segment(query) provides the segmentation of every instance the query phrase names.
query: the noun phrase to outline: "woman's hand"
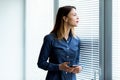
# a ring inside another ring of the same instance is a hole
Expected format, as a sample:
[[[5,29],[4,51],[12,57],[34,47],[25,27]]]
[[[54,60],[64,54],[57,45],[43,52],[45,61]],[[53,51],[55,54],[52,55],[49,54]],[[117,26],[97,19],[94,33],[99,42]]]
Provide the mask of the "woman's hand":
[[[76,73],[74,74],[81,72],[82,71],[82,67],[80,66],[74,66],[73,68],[75,69],[71,72],[74,73]]]
[[[59,69],[70,73],[73,72],[74,68],[75,67],[70,67],[68,66],[69,62],[65,62],[61,64],[59,64]]]

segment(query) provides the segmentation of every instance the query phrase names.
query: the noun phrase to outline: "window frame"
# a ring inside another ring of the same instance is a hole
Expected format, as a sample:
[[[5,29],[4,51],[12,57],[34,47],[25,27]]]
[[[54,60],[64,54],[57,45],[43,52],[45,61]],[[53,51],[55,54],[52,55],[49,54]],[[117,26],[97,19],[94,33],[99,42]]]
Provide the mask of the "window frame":
[[[112,80],[112,0],[104,0],[104,80]]]

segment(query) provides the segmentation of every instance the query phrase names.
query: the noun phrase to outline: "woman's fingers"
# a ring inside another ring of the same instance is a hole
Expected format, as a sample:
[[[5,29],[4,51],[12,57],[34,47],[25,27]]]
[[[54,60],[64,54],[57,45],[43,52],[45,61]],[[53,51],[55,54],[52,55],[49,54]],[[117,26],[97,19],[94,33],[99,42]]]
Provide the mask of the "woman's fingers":
[[[74,67],[73,73],[78,73],[82,71],[82,67],[80,66],[76,66],[78,67]]]
[[[59,63],[59,68],[60,70],[64,70],[64,71],[68,69],[69,69],[69,65],[68,67],[69,62],[65,62],[60,64]]]
[[[73,73],[74,68],[73,67],[69,67],[67,70],[67,72],[71,73],[72,71]]]
[[[59,65],[59,69],[64,71],[67,72],[71,72],[69,73],[73,72],[74,68],[72,67],[70,67],[67,65],[71,63],[69,62],[65,62]]]
[[[74,73],[78,73],[82,71],[82,67],[80,66],[69,67],[68,64],[70,64],[70,62],[63,62],[65,63],[61,63],[59,66],[59,69],[65,71],[65,72],[69,72],[72,73],[70,72]]]

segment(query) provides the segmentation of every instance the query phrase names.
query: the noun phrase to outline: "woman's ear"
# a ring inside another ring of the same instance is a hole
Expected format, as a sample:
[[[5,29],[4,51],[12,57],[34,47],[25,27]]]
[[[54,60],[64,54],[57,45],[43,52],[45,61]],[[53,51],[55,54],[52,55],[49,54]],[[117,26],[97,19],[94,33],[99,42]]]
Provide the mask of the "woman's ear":
[[[66,23],[68,20],[66,16],[63,16],[63,19]]]

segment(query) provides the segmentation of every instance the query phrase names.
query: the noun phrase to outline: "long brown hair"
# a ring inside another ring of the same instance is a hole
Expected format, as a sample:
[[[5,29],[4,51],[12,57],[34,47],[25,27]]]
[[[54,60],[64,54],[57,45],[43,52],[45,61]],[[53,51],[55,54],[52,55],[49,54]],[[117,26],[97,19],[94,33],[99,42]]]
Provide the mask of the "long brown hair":
[[[64,6],[59,8],[57,13],[56,18],[55,24],[53,30],[52,29],[51,33],[55,33],[58,39],[62,39],[64,37],[65,31],[64,22],[63,17],[68,15],[69,13],[73,8],[76,9],[76,7],[72,6]],[[72,35],[74,35],[74,28],[73,28],[69,31],[71,31]]]

